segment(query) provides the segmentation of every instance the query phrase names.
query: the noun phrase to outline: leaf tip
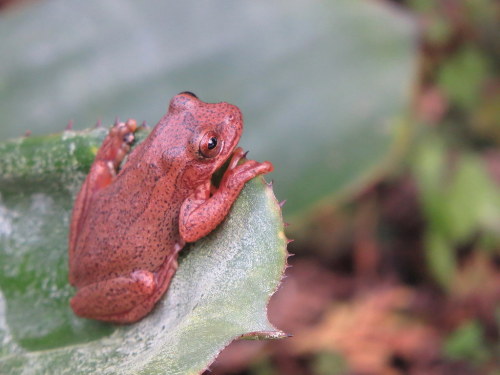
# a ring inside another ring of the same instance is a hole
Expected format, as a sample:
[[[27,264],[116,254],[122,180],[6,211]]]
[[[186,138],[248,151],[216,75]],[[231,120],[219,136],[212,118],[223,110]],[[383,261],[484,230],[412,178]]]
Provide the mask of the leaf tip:
[[[293,336],[289,334],[279,330],[274,330],[272,331],[255,331],[246,333],[240,336],[240,339],[254,340],[275,339],[281,339]]]

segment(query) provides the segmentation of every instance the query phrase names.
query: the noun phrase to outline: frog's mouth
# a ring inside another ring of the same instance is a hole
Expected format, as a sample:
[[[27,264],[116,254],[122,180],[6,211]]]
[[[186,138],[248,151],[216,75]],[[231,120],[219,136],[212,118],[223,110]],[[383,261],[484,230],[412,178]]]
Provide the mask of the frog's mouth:
[[[228,154],[222,164],[216,168],[215,172],[212,175],[211,182],[213,186],[218,187],[226,170],[227,170],[231,159],[234,154],[235,150],[234,148],[231,153]]]

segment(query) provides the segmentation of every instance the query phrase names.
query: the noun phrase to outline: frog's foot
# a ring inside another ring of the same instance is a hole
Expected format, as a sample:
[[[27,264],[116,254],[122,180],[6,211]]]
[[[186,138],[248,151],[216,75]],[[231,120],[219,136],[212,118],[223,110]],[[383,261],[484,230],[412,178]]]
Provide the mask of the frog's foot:
[[[156,286],[154,275],[148,271],[141,270],[133,272],[130,276],[119,277],[94,283],[81,288],[77,292],[70,302],[72,308],[76,315],[87,318],[112,321],[118,321],[120,320],[106,319],[106,317],[119,315],[132,310],[146,300],[154,293]]]
[[[103,161],[109,163],[110,167],[116,170],[129,151],[130,147],[134,140],[134,133],[137,129],[137,123],[135,119],[130,119],[125,122],[116,122],[109,132],[104,141],[96,156],[96,161]]]
[[[137,124],[135,120],[130,119],[125,122],[117,122],[111,129],[106,137],[97,153],[86,180],[82,188],[85,192],[84,196],[91,196],[93,192],[105,187],[112,183],[117,174],[119,165],[130,150],[130,146],[134,140],[134,133],[137,129]]]
[[[220,189],[237,190],[237,195],[246,182],[259,175],[268,173],[273,170],[273,165],[267,161],[261,163],[253,160],[245,160],[242,164],[240,160],[245,159],[247,153],[243,151],[239,146],[234,152],[228,167],[222,179]]]

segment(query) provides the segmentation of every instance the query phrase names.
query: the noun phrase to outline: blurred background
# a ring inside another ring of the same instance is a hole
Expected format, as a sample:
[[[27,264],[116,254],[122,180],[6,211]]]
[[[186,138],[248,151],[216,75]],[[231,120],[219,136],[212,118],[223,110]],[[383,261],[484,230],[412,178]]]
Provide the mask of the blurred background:
[[[500,276],[500,5],[493,0],[337,1],[295,0],[238,2],[224,1],[112,1],[14,0],[0,2],[0,138],[61,132],[71,120],[75,129],[91,128],[98,120],[110,125],[116,117],[132,117],[154,125],[166,110],[169,99],[180,91],[191,90],[206,102],[228,101],[241,107],[246,121],[242,145],[254,160],[272,160],[276,170],[271,176],[278,199],[287,199],[284,212],[288,235],[296,240],[289,247],[291,269],[269,306],[270,321],[294,337],[278,341],[237,341],[225,349],[206,373],[246,375],[499,374]]]

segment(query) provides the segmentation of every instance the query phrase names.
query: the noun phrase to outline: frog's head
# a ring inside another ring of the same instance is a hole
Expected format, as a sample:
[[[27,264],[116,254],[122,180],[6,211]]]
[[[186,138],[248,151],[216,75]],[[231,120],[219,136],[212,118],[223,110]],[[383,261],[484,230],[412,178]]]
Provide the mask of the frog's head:
[[[243,121],[241,111],[235,106],[225,102],[217,103],[206,103],[202,101],[194,94],[190,92],[183,92],[172,98],[168,109],[169,127],[176,133],[177,139],[184,145],[176,144],[183,148],[182,156],[187,164],[188,169],[197,169],[188,173],[202,179],[213,174],[228,159],[239,142],[243,129]]]

